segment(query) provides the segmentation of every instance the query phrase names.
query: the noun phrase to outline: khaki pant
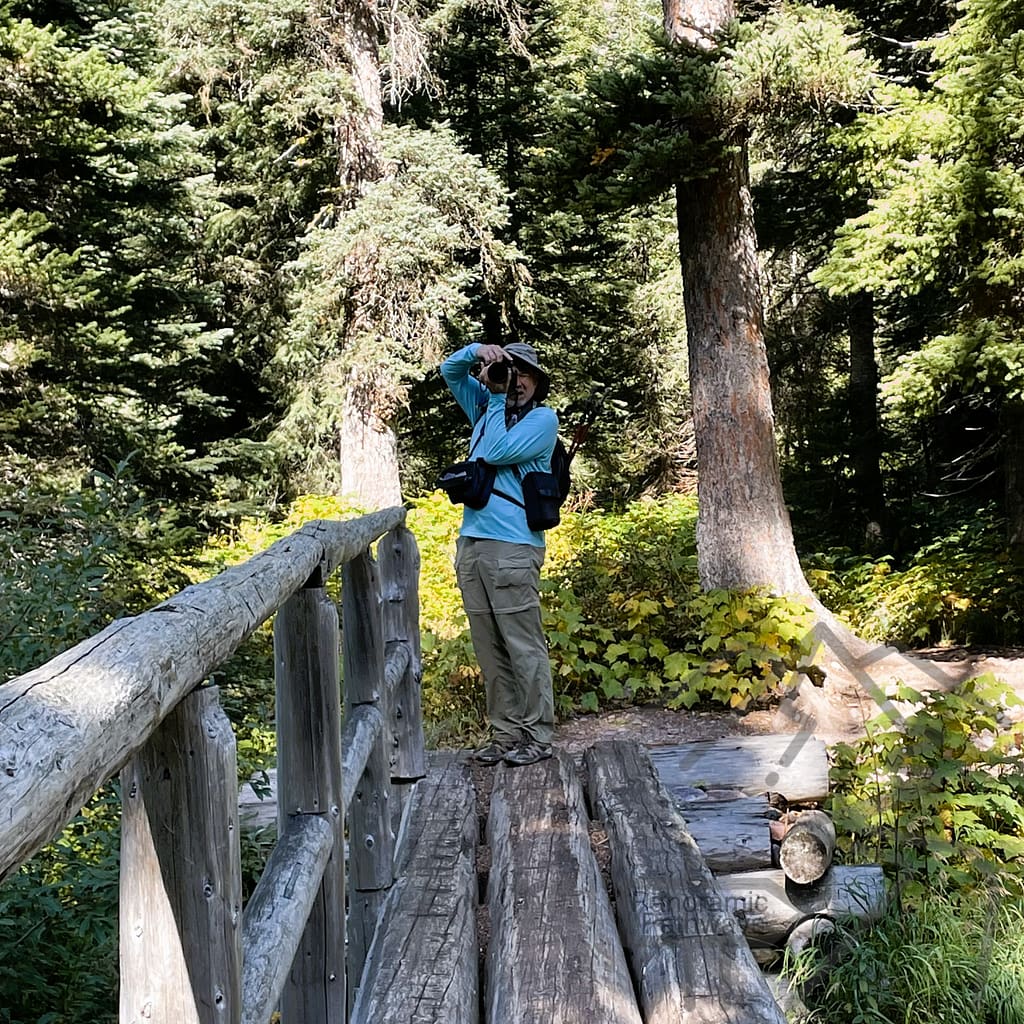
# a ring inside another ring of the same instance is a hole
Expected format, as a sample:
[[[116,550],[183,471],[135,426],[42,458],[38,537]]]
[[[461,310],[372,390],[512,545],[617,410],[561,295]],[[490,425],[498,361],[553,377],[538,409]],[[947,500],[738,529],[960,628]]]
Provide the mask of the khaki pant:
[[[531,740],[548,745],[552,739],[554,713],[551,668],[541,620],[539,589],[540,568],[544,559],[544,550],[530,545],[462,537],[458,538],[455,568],[469,622],[474,650],[484,678],[487,712],[494,740],[509,745]]]

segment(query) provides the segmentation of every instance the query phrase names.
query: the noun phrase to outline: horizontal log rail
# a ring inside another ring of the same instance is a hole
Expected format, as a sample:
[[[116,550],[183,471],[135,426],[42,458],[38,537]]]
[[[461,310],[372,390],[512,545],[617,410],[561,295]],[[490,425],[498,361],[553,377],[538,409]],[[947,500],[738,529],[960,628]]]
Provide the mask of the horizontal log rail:
[[[250,559],[180,593],[139,616],[122,619],[40,667],[0,686],[0,881],[55,837],[99,787],[121,770],[123,803],[121,903],[121,1020],[264,1024],[279,1008],[282,1021],[343,1021],[363,962],[351,952],[365,946],[375,910],[393,881],[392,779],[398,792],[425,772],[419,690],[418,551],[399,507],[344,522],[314,521]],[[254,894],[242,914],[235,743],[208,678],[261,623],[276,615],[274,633],[278,742],[278,840]],[[345,642],[341,644],[338,610],[325,595],[324,583],[337,568],[343,569],[342,602]],[[352,877],[353,912],[346,938],[346,876]],[[345,857],[346,818],[351,836],[349,864]],[[342,661],[346,712],[342,731]],[[377,562],[368,553],[377,541]]]

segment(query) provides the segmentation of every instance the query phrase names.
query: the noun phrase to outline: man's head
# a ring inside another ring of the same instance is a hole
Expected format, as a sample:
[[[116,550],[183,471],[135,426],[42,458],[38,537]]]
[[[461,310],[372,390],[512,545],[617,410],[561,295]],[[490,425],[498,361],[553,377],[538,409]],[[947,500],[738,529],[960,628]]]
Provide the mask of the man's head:
[[[547,373],[540,365],[536,351],[531,345],[521,342],[513,342],[504,346],[504,350],[512,357],[517,374],[517,382],[513,399],[516,405],[524,405],[532,399],[543,403],[550,390],[550,379]]]

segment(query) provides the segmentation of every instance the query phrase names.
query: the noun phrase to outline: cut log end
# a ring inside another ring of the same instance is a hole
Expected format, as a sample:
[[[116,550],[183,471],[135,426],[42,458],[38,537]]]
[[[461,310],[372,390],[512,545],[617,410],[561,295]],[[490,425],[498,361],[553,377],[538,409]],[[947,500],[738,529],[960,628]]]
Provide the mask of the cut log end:
[[[804,811],[782,840],[779,854],[780,866],[788,878],[796,884],[807,885],[822,879],[832,862],[836,840],[835,827],[828,815],[821,811]]]

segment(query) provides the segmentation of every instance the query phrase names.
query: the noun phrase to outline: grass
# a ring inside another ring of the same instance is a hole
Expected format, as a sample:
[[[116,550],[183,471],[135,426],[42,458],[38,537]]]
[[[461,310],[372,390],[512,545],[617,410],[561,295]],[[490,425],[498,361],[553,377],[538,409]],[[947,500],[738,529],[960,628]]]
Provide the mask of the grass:
[[[823,961],[826,951],[807,950],[787,968],[797,981],[808,982],[808,1003],[816,1010],[815,1019],[858,1024],[1016,1024],[1024,1023],[1024,900],[976,891],[969,895],[935,894],[899,911],[894,910],[869,932],[853,936],[845,933],[837,940],[843,952],[839,964],[828,969]]]

